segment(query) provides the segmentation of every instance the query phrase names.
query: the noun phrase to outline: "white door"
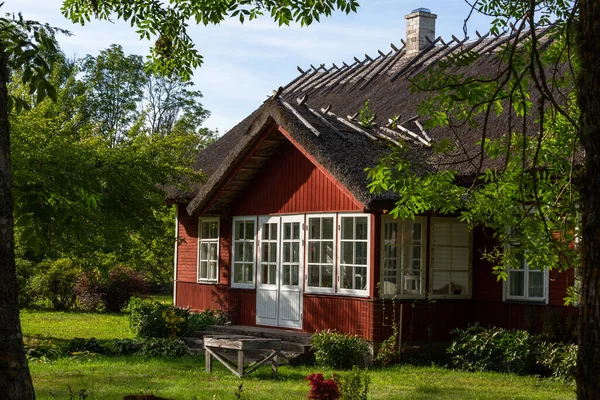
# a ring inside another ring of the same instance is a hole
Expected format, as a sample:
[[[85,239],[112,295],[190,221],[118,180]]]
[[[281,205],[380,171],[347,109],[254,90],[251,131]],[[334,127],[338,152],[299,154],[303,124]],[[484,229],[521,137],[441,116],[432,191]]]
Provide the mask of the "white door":
[[[302,284],[303,226],[304,216],[294,216],[274,217],[267,216],[259,218],[258,238],[259,242],[257,296],[257,324],[302,329]]]

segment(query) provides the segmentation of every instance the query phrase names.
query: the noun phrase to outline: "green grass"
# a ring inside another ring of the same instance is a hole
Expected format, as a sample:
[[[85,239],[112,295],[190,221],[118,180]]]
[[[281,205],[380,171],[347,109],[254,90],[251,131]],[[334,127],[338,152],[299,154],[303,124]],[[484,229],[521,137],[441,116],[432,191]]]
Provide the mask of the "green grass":
[[[216,361],[213,362],[214,372],[208,375],[204,369],[204,356],[199,356],[174,359],[147,359],[132,357],[65,358],[46,363],[31,361],[30,366],[38,399],[71,398],[70,392],[75,393],[74,398],[84,389],[88,399],[118,399],[128,394],[150,393],[173,399],[233,399],[240,381]],[[471,373],[436,367],[398,366],[371,370],[372,383],[369,399],[566,399],[575,399],[574,386],[546,379],[494,373]],[[49,338],[54,341],[64,342],[76,337],[94,337],[105,340],[110,339],[132,337],[128,329],[128,317],[124,315],[110,315],[87,313],[63,313],[44,311],[23,311],[21,315],[24,335]],[[306,399],[308,387],[304,379],[309,373],[323,372],[319,367],[295,367],[281,366],[279,380],[271,380],[269,367],[260,368],[257,373],[243,379],[244,399]],[[326,378],[331,377],[332,371],[325,373]]]

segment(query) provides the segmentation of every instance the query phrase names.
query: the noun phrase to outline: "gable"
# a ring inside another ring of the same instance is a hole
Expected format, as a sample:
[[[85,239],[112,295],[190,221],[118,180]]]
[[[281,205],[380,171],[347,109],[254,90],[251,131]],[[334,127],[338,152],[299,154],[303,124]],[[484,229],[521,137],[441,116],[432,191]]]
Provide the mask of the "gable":
[[[287,139],[262,169],[251,181],[244,190],[239,193],[231,209],[232,215],[260,215],[282,213],[296,213],[342,211],[362,211],[365,207],[355,199],[346,188],[338,182],[326,171],[311,161]]]

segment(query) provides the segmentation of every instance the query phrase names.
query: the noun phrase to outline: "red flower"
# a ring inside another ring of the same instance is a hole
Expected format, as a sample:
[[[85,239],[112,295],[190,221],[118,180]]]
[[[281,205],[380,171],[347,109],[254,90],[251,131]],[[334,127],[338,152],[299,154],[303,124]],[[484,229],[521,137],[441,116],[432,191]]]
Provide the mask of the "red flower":
[[[338,386],[336,382],[331,379],[325,381],[322,374],[311,374],[306,377],[306,381],[308,381],[311,386],[311,389],[308,398],[310,400],[338,400],[340,395]]]

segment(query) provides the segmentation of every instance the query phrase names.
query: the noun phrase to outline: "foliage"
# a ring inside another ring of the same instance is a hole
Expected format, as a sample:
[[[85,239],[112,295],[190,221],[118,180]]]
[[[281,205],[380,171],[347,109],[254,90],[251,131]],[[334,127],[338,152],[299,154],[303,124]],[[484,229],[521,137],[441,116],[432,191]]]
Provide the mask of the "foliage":
[[[573,344],[554,343],[540,342],[538,349],[537,360],[538,364],[548,369],[553,377],[568,381],[572,381],[576,378],[577,360],[577,345]]]
[[[31,261],[18,258],[16,260],[16,272],[18,292],[18,303],[20,308],[26,308],[32,306],[35,300],[35,297],[32,286],[32,280],[35,275],[35,263]]]
[[[308,382],[311,387],[309,395],[307,398],[313,400],[335,400],[340,398],[340,392],[338,388],[338,385],[335,380],[331,379],[325,380],[322,374],[311,374],[306,377],[306,381]]]
[[[392,334],[380,344],[380,347],[376,356],[374,360],[384,366],[398,362],[400,360],[401,350],[399,347],[399,330],[397,322],[394,320],[392,327]]]
[[[366,128],[372,128],[376,117],[375,113],[371,110],[370,104],[370,100],[367,100],[359,111],[359,120],[361,125]]]
[[[453,364],[459,368],[471,371],[494,371],[524,374],[533,372],[536,364],[535,343],[534,337],[525,331],[513,331],[500,328],[484,328],[478,325],[474,325],[463,330],[459,329],[454,330],[455,338],[448,352],[451,356]]]
[[[93,337],[89,339],[79,338],[75,338],[68,344],[67,351],[72,354],[73,353],[91,353],[103,355],[111,355],[112,351],[107,347],[102,344],[98,339]]]
[[[226,313],[221,310],[208,309],[202,312],[190,312],[187,316],[185,323],[185,328],[187,334],[194,332],[207,330],[205,329],[211,325],[224,325],[228,321]]]
[[[366,357],[368,356],[368,344],[364,339],[356,335],[346,334],[334,331],[324,330],[314,334],[312,338],[312,348],[314,351],[317,364],[328,367],[338,369],[349,369],[356,365],[364,365]]]
[[[136,354],[141,348],[142,343],[138,340],[130,339],[124,338],[126,339],[115,339],[112,344],[114,351],[117,356],[127,356]]]
[[[26,337],[23,341],[26,356],[29,361],[34,361],[46,362],[57,359],[63,355],[61,348],[53,343],[52,341],[43,339],[31,338]]]
[[[344,373],[340,375],[335,375],[334,379],[338,384],[341,400],[367,400],[371,378],[368,370],[359,368],[355,364],[350,372]]]
[[[41,262],[36,265],[36,272],[31,281],[31,291],[37,298],[50,302],[54,310],[63,310],[71,308],[75,305],[76,297],[75,285],[80,273],[80,269],[71,259],[59,259],[54,261],[49,260]]]
[[[185,317],[178,315],[175,309],[168,309],[162,312],[162,316],[169,331],[172,338],[176,337],[178,332],[180,332],[185,321]]]
[[[101,20],[111,20],[114,16],[128,22],[135,28],[141,39],[156,38],[148,60],[148,66],[163,76],[181,76],[187,81],[195,68],[199,67],[202,62],[202,57],[194,47],[192,40],[186,31],[189,21],[206,25],[219,24],[227,18],[239,18],[240,22],[254,19],[266,13],[280,25],[289,25],[293,20],[304,26],[320,20],[321,16],[330,16],[335,9],[348,13],[356,11],[358,4],[355,0],[324,0],[316,2],[307,0],[276,2],[267,1],[251,2],[240,0],[231,1],[225,0],[198,3],[179,0],[172,1],[168,5],[156,2],[150,6],[143,0],[90,2],[84,0],[64,0],[62,8],[63,15],[76,23],[84,24],[93,18]]]
[[[134,354],[147,357],[179,357],[191,355],[191,351],[187,345],[180,339],[168,338],[148,338],[141,341],[140,349]]]

